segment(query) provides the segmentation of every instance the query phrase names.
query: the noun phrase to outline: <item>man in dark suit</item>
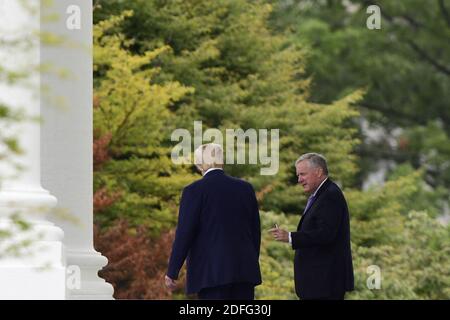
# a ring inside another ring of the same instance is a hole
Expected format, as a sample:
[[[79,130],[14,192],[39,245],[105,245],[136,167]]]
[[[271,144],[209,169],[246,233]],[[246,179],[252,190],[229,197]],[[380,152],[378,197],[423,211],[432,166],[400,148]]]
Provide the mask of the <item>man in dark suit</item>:
[[[309,198],[296,232],[288,232],[282,229],[274,228],[270,230],[276,240],[290,243],[295,251],[294,268],[295,285],[296,293],[300,299],[315,299],[340,300],[344,299],[345,292],[353,290],[354,286],[354,281],[350,239],[349,213],[346,201],[342,192],[336,184],[328,178],[328,171],[326,161],[322,155],[314,153],[309,153],[301,156],[295,164],[298,183],[302,185]]]
[[[199,299],[223,299],[250,300],[254,299],[254,287],[261,283],[259,260],[261,233],[259,212],[256,197],[252,185],[242,180],[226,175],[223,170],[223,151],[219,144],[207,144],[199,147],[194,154],[196,166],[203,173],[203,178],[185,187],[183,191],[180,205],[177,229],[165,281],[167,287],[173,290],[176,285],[175,281],[186,258],[187,265],[187,282],[186,291],[189,295],[197,292]]]

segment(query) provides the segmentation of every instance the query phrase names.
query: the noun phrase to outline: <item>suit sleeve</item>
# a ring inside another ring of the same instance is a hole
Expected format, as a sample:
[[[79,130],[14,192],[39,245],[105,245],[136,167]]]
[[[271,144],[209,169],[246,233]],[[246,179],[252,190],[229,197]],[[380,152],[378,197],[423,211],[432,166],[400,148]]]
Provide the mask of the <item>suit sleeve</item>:
[[[184,188],[181,199],[177,227],[175,237],[172,248],[167,274],[171,279],[178,279],[179,272],[186,258],[194,240],[200,220],[201,204],[201,192],[193,192],[191,188]]]
[[[294,250],[302,248],[320,245],[330,245],[335,238],[340,227],[343,215],[343,200],[336,194],[329,194],[331,195],[326,195],[314,212],[314,217],[310,217],[316,220],[314,228],[304,230],[291,233],[292,241],[292,247]]]
[[[252,186],[250,185],[251,189],[252,207],[252,218],[253,224],[252,222],[253,231],[252,233],[254,246],[258,256],[258,258],[260,253],[261,235],[260,216],[259,212],[258,203],[256,197],[255,192]]]

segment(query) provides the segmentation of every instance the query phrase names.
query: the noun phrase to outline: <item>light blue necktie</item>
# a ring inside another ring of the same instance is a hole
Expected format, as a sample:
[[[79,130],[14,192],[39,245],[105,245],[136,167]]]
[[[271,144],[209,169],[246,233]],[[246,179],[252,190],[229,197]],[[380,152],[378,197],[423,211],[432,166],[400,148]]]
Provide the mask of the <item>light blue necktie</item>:
[[[313,202],[315,198],[314,194],[313,196],[312,194],[308,199],[307,204],[304,210],[303,214],[305,214],[305,212],[309,209]]]

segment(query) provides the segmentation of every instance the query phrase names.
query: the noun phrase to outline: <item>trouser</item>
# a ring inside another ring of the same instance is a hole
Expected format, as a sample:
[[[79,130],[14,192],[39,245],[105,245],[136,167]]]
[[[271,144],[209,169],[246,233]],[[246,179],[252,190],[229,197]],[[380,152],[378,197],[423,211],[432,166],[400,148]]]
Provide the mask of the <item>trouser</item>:
[[[202,300],[254,300],[254,284],[248,283],[234,283],[226,285],[201,289],[198,293],[198,298]]]

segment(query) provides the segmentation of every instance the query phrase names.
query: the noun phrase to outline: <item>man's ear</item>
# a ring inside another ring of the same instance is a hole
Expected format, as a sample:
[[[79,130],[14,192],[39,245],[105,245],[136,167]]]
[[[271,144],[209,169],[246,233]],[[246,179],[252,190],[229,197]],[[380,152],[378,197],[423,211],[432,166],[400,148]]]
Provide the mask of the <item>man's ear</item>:
[[[323,174],[323,168],[319,167],[317,169],[317,176],[322,176]]]

